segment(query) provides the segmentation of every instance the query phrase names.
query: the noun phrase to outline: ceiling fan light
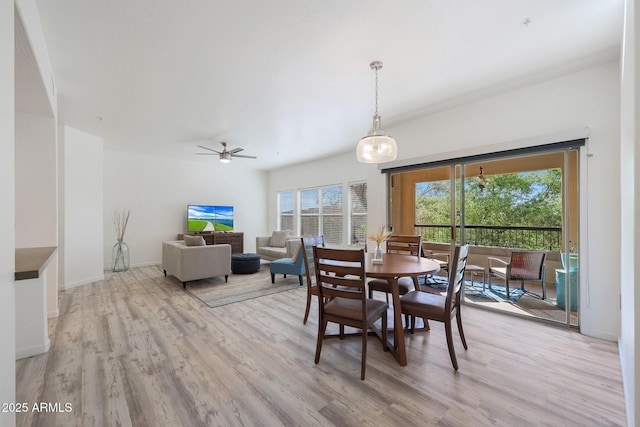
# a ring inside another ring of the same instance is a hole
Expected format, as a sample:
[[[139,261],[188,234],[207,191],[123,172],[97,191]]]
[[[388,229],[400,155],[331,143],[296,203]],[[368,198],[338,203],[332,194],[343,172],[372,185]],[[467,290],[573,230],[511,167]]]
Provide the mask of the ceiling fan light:
[[[220,153],[220,162],[223,163],[230,163],[231,161],[231,156],[229,152],[222,152],[224,153]]]

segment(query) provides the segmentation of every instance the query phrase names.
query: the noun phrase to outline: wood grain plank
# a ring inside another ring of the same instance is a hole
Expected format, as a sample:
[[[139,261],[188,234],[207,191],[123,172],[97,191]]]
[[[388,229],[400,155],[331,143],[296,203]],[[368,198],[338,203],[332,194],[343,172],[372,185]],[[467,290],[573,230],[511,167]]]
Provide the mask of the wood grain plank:
[[[307,326],[302,324],[307,289],[302,288],[211,309],[163,275],[158,266],[133,268],[123,273],[106,273],[105,280],[60,292],[60,317],[49,321],[52,346],[48,353],[16,361],[17,399],[29,402],[71,402],[72,413],[17,413],[17,425],[104,426],[173,426],[177,425],[214,426],[314,425],[330,426],[469,425],[626,425],[618,351],[615,343],[589,338],[571,330],[463,306],[462,313],[469,349],[465,352],[455,331],[454,338],[460,369],[455,372],[451,366],[442,324],[431,324],[431,331],[405,335],[408,365],[402,368],[373,335],[368,339],[367,380],[360,381],[361,338],[355,337],[325,341],[319,365],[314,363],[317,328],[317,308],[313,305]]]

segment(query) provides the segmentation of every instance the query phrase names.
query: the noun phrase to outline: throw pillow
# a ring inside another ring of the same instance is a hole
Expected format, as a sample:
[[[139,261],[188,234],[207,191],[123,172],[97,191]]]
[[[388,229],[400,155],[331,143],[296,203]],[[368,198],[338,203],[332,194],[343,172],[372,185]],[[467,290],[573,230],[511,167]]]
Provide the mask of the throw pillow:
[[[270,246],[273,247],[285,247],[286,242],[289,235],[289,232],[285,230],[281,231],[273,231],[270,241]]]
[[[196,236],[184,235],[184,241],[186,246],[204,246],[207,244],[202,236]]]
[[[297,257],[301,255],[301,244],[299,241],[294,251],[294,254],[292,258],[292,263],[294,263],[295,264],[297,260]]]

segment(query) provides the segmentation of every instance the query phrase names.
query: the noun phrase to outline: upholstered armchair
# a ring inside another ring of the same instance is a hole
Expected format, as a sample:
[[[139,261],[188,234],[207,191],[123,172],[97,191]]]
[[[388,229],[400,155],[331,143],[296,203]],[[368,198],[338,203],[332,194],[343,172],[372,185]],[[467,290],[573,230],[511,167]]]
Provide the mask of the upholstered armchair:
[[[270,263],[271,282],[275,284],[275,274],[283,274],[285,278],[287,274],[299,276],[300,287],[303,285],[303,279],[306,271],[304,261],[304,256],[301,252],[301,244],[299,238],[293,257],[287,257],[275,260]]]
[[[224,276],[226,282],[231,271],[231,245],[227,244],[209,245],[187,246],[184,241],[169,241],[162,243],[162,267],[165,276],[169,273],[181,281],[186,290],[186,282],[218,276]]]

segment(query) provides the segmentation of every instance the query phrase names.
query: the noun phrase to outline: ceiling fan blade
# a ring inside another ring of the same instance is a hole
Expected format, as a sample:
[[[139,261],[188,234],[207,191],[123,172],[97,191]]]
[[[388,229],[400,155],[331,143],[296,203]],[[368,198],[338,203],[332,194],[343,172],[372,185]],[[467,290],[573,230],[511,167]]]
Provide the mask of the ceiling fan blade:
[[[241,155],[235,154],[231,154],[232,157],[247,158],[253,159],[257,159],[257,156]]]
[[[197,155],[218,155],[220,154],[214,153],[194,153]]]
[[[211,151],[215,153],[220,154],[220,152],[213,149],[209,148],[205,146],[198,145],[199,148],[205,149]]]
[[[244,150],[243,148],[234,148],[234,149],[227,151],[232,154],[237,153]]]

